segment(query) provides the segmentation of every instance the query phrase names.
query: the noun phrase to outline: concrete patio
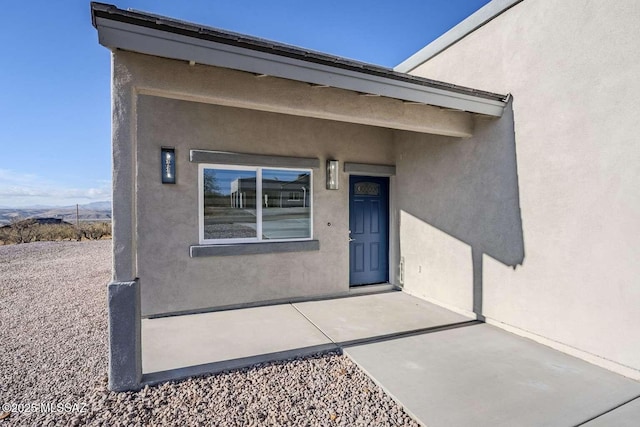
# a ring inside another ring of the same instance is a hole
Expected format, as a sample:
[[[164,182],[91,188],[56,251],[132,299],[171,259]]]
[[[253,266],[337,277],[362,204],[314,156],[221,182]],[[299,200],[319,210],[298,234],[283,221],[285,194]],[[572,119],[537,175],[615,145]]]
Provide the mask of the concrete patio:
[[[257,363],[340,349],[366,372],[416,419],[428,426],[512,426],[637,425],[640,415],[640,383],[528,340],[452,312],[402,292],[389,292],[377,294],[142,320],[143,383],[151,384],[169,379],[248,366]]]
[[[428,331],[432,329],[467,323],[473,320],[401,292],[390,292],[377,294],[286,304],[142,320],[142,355],[143,373],[147,382],[162,378],[177,378],[207,372],[215,372],[267,361],[337,349],[344,345],[365,342],[374,339]]]

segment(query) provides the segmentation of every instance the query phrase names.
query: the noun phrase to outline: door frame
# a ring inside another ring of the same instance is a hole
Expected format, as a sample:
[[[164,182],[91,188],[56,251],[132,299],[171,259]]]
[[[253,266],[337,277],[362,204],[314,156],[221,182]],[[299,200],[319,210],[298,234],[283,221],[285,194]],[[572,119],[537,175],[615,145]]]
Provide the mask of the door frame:
[[[387,205],[386,209],[387,231],[386,247],[387,253],[387,278],[386,282],[381,282],[378,284],[392,284],[396,281],[392,279],[395,275],[396,270],[391,262],[394,255],[392,247],[392,240],[395,236],[395,222],[392,222],[392,174],[367,173],[363,171],[361,172],[355,172],[347,173],[347,181],[348,185],[347,198],[347,222],[349,229],[351,226],[351,202],[352,192],[351,177],[371,178],[376,179],[383,178],[387,178]],[[349,267],[347,272],[349,287],[351,289],[363,286],[369,286],[366,284],[351,284],[351,244],[348,240]],[[376,167],[380,167],[377,165],[370,165]],[[396,167],[392,167],[394,172]],[[376,284],[371,284],[375,286]]]

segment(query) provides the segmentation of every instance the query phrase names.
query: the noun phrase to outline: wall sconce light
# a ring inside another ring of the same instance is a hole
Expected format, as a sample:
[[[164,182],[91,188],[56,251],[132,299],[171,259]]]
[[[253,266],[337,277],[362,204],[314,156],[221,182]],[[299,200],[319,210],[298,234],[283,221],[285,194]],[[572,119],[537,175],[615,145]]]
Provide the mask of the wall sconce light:
[[[327,160],[326,165],[326,188],[330,190],[337,190],[339,187],[339,160]]]
[[[176,184],[176,176],[175,153],[175,148],[162,147],[161,152],[161,175],[163,184]]]

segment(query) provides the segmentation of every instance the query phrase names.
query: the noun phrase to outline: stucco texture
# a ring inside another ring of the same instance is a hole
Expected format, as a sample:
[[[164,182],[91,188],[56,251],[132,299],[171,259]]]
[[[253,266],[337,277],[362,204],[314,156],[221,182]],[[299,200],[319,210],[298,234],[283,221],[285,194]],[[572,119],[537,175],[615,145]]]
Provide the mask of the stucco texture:
[[[473,138],[464,139],[400,132],[395,135],[396,152],[397,184],[396,204],[399,211],[399,244],[404,270],[404,290],[447,306],[483,315],[482,254],[488,254],[506,265],[516,266],[522,263],[524,256],[522,221],[520,212],[512,110],[509,104],[500,120],[477,118]]]
[[[637,331],[640,323],[640,249],[637,240],[640,235],[640,146],[636,137],[640,132],[640,51],[637,44],[640,39],[640,3],[632,0],[609,2],[574,0],[525,0],[412,71],[416,75],[495,92],[513,94],[516,169],[525,258],[522,265],[514,269],[498,255],[484,250],[482,266],[483,313],[487,318],[597,357],[602,365],[613,361],[613,368],[630,376],[640,378],[640,342]],[[457,287],[471,286],[466,276],[459,279],[463,283],[449,291],[440,277],[445,270],[440,269],[424,278],[421,293],[468,309],[468,296]],[[458,153],[446,143],[432,148],[432,163],[453,162]],[[437,240],[422,243],[425,256],[447,248]],[[462,249],[459,258],[461,269],[467,272],[471,258]],[[432,179],[448,180],[447,174],[443,173]],[[448,239],[459,237],[444,230]]]
[[[140,95],[137,101],[137,175],[136,184],[137,266],[141,289],[142,315],[149,315],[203,309],[228,305],[346,292],[349,286],[348,243],[348,176],[340,175],[340,191],[325,190],[325,168],[313,170],[313,218],[314,238],[320,241],[320,251],[295,253],[193,258],[189,257],[189,247],[198,243],[198,164],[189,161],[189,149],[217,150],[246,153],[320,158],[322,166],[327,158],[368,163],[393,163],[394,154],[391,131],[379,128],[265,112],[150,96]],[[163,185],[160,180],[160,150],[163,145],[176,148],[177,185]]]

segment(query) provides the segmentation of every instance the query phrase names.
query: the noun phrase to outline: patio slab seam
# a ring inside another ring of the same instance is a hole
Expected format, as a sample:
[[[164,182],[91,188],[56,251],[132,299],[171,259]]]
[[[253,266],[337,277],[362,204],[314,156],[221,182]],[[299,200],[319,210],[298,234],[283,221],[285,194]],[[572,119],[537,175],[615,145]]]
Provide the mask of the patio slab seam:
[[[323,335],[330,341],[334,344],[339,344],[329,336],[316,324],[300,310],[298,309],[294,303],[289,304],[308,322],[312,325]]]
[[[342,349],[342,348],[350,346],[379,342],[388,340],[427,333],[432,333],[455,328],[475,325],[485,323],[479,320],[472,320],[442,325],[414,329],[383,334],[343,341],[341,341],[334,339],[324,331],[322,327],[317,324],[311,319],[292,302],[291,306],[330,341]]]
[[[626,401],[620,404],[589,419],[576,425],[576,427],[587,426],[592,422],[596,421],[599,419],[601,419],[609,414],[613,413],[613,412],[637,401],[640,402],[640,395],[637,396]]]
[[[417,329],[406,331],[397,332],[364,338],[338,342],[333,341],[342,349],[348,347],[367,344],[371,344],[386,341],[413,336],[434,333],[459,328],[483,324],[484,322],[477,320],[471,320],[469,321],[449,324]]]

